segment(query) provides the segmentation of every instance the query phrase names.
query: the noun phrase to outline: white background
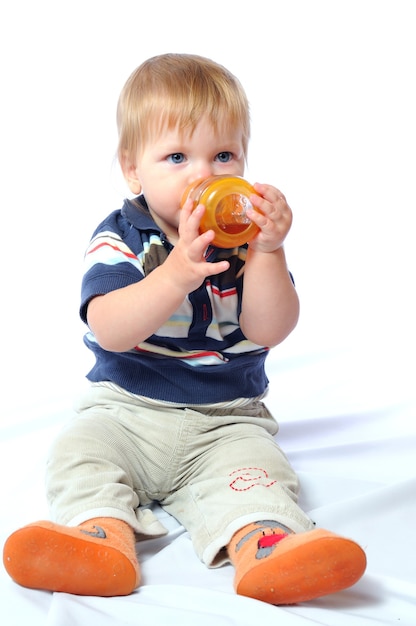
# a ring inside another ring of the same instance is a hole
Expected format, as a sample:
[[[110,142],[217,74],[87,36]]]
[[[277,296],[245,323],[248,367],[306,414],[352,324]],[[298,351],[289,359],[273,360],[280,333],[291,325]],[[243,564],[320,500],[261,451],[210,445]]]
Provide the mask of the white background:
[[[231,566],[211,571],[196,559],[188,534],[164,513],[163,523],[170,522],[168,539],[143,543],[139,549],[145,585],[129,598],[92,598],[34,591],[18,587],[0,567],[0,606],[9,626],[69,626],[99,622],[103,626],[118,624],[238,624],[342,625],[397,624],[412,626],[416,623],[415,609],[415,394],[416,306],[415,302],[416,40],[416,3],[412,0],[214,0],[204,3],[187,0],[11,0],[0,3],[0,186],[1,262],[0,543],[20,525],[49,516],[43,482],[48,445],[72,412],[72,401],[82,387],[92,359],[82,342],[83,329],[78,312],[83,255],[94,227],[111,211],[120,207],[127,190],[114,159],[117,141],[115,113],[119,92],[133,69],[152,54],[183,51],[210,56],[240,77],[251,103],[252,133],[247,180],[273,183],[285,193],[294,213],[294,223],[285,247],[299,293],[303,312],[297,330],[269,356],[270,406],[280,423],[279,441],[302,480],[301,505],[319,525],[351,537],[365,547],[368,558],[367,574],[350,590],[298,606],[277,608],[233,594]]]
[[[14,408],[77,392],[92,361],[82,342],[83,327],[77,317],[83,253],[93,229],[111,210],[119,208],[127,191],[115,161],[116,141],[115,110],[120,89],[133,69],[149,56],[170,51],[204,54],[227,66],[244,84],[251,104],[252,132],[247,179],[275,184],[284,192],[294,212],[294,224],[286,245],[290,268],[294,273],[303,309],[297,330],[270,358],[282,364],[283,404],[290,405],[292,387],[300,393],[295,380],[285,380],[291,360],[315,352],[340,354],[333,377],[348,377],[346,405],[354,403],[361,386],[372,386],[380,404],[410,391],[414,375],[415,321],[415,188],[416,114],[415,75],[416,44],[413,2],[400,0],[303,0],[278,1],[212,0],[208,3],[189,1],[13,1],[0,6],[1,97],[0,102],[1,311],[2,411],[6,420],[13,419]],[[315,380],[303,392],[313,394]]]

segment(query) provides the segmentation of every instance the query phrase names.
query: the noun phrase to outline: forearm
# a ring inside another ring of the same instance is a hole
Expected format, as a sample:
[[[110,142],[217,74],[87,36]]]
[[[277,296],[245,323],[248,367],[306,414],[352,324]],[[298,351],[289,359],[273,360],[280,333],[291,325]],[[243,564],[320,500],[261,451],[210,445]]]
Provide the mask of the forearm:
[[[244,284],[240,324],[243,332],[248,339],[259,345],[272,346],[277,345],[287,337],[297,324],[299,313],[299,300],[288,271],[283,246],[277,250],[269,253],[258,252],[248,249],[244,278]]]
[[[162,264],[145,278],[136,283],[95,298],[90,302],[88,309],[88,323],[98,342],[105,350],[117,352],[126,351],[133,348],[153,334],[177,309],[181,304],[186,294],[172,279]]]
[[[203,254],[212,239],[213,233],[198,234],[198,228],[201,211],[192,211],[191,202],[187,213],[184,209],[181,218],[183,236],[179,239],[166,260],[149,274],[136,283],[94,298],[89,304],[87,314],[88,324],[102,348],[108,351],[121,352],[129,350],[146,340],[164,324],[182,304],[187,295],[199,287],[204,281],[206,277],[227,270],[229,266],[228,261],[220,261],[213,263],[207,263]]]

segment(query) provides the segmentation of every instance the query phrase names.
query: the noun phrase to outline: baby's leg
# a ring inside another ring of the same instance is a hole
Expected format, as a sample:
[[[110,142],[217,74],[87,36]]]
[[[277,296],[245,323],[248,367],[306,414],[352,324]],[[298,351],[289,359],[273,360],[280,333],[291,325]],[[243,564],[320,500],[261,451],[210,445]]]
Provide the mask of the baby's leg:
[[[86,595],[112,596],[129,594],[139,583],[139,571],[135,549],[134,530],[138,530],[135,510],[139,504],[137,474],[133,470],[133,446],[129,432],[117,418],[117,411],[95,407],[70,422],[53,444],[47,467],[47,495],[54,522],[38,522],[18,530],[9,537],[4,548],[4,565],[10,576],[22,586]]]
[[[221,416],[210,415],[206,433],[201,432],[205,417],[195,420],[195,437],[189,439],[184,467],[195,467],[194,473],[184,486],[163,501],[163,506],[183,523],[190,533],[198,555],[209,566],[217,566],[229,559],[235,567],[235,588],[237,593],[275,604],[292,604],[335,592],[353,585],[362,575],[366,566],[366,558],[362,549],[352,540],[340,537],[326,530],[314,528],[314,523],[297,505],[298,480],[285,455],[277,445],[273,436],[261,427],[261,415],[252,417],[251,422],[221,424]]]

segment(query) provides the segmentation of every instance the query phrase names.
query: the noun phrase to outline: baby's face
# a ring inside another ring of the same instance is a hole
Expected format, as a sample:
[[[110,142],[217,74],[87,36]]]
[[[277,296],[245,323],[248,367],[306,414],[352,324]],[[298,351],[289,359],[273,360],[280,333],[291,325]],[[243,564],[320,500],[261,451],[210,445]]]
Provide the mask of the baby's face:
[[[211,123],[203,117],[192,134],[177,129],[165,130],[158,136],[149,140],[141,154],[137,157],[135,172],[152,215],[158,225],[174,243],[177,236],[181,198],[186,188],[196,180],[223,174],[238,176],[243,176],[245,161],[243,147],[243,135],[241,129],[228,128],[219,135],[215,133]]]

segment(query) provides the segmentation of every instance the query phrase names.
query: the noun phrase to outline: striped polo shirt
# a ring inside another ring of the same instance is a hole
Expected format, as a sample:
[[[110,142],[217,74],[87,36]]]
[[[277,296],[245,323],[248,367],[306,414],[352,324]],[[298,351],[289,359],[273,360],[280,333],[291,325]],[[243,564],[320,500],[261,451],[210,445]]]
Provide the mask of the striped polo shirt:
[[[254,344],[246,339],[239,326],[239,321],[247,245],[228,249],[221,249],[210,246],[206,252],[206,262],[228,259],[230,266],[227,271],[207,278],[199,287],[188,295],[174,314],[152,335],[131,350],[122,353],[103,350],[89,330],[83,340],[95,356],[95,364],[87,375],[89,381],[115,383],[129,392],[164,402],[171,402],[183,406],[231,401],[236,398],[251,398],[260,396],[265,392],[268,383],[264,367],[264,362],[268,351],[267,347]],[[143,195],[133,200],[126,200],[121,210],[114,211],[95,230],[85,255],[85,268],[82,282],[80,315],[85,324],[88,304],[92,298],[140,281],[167,258],[172,246],[151,217]]]

